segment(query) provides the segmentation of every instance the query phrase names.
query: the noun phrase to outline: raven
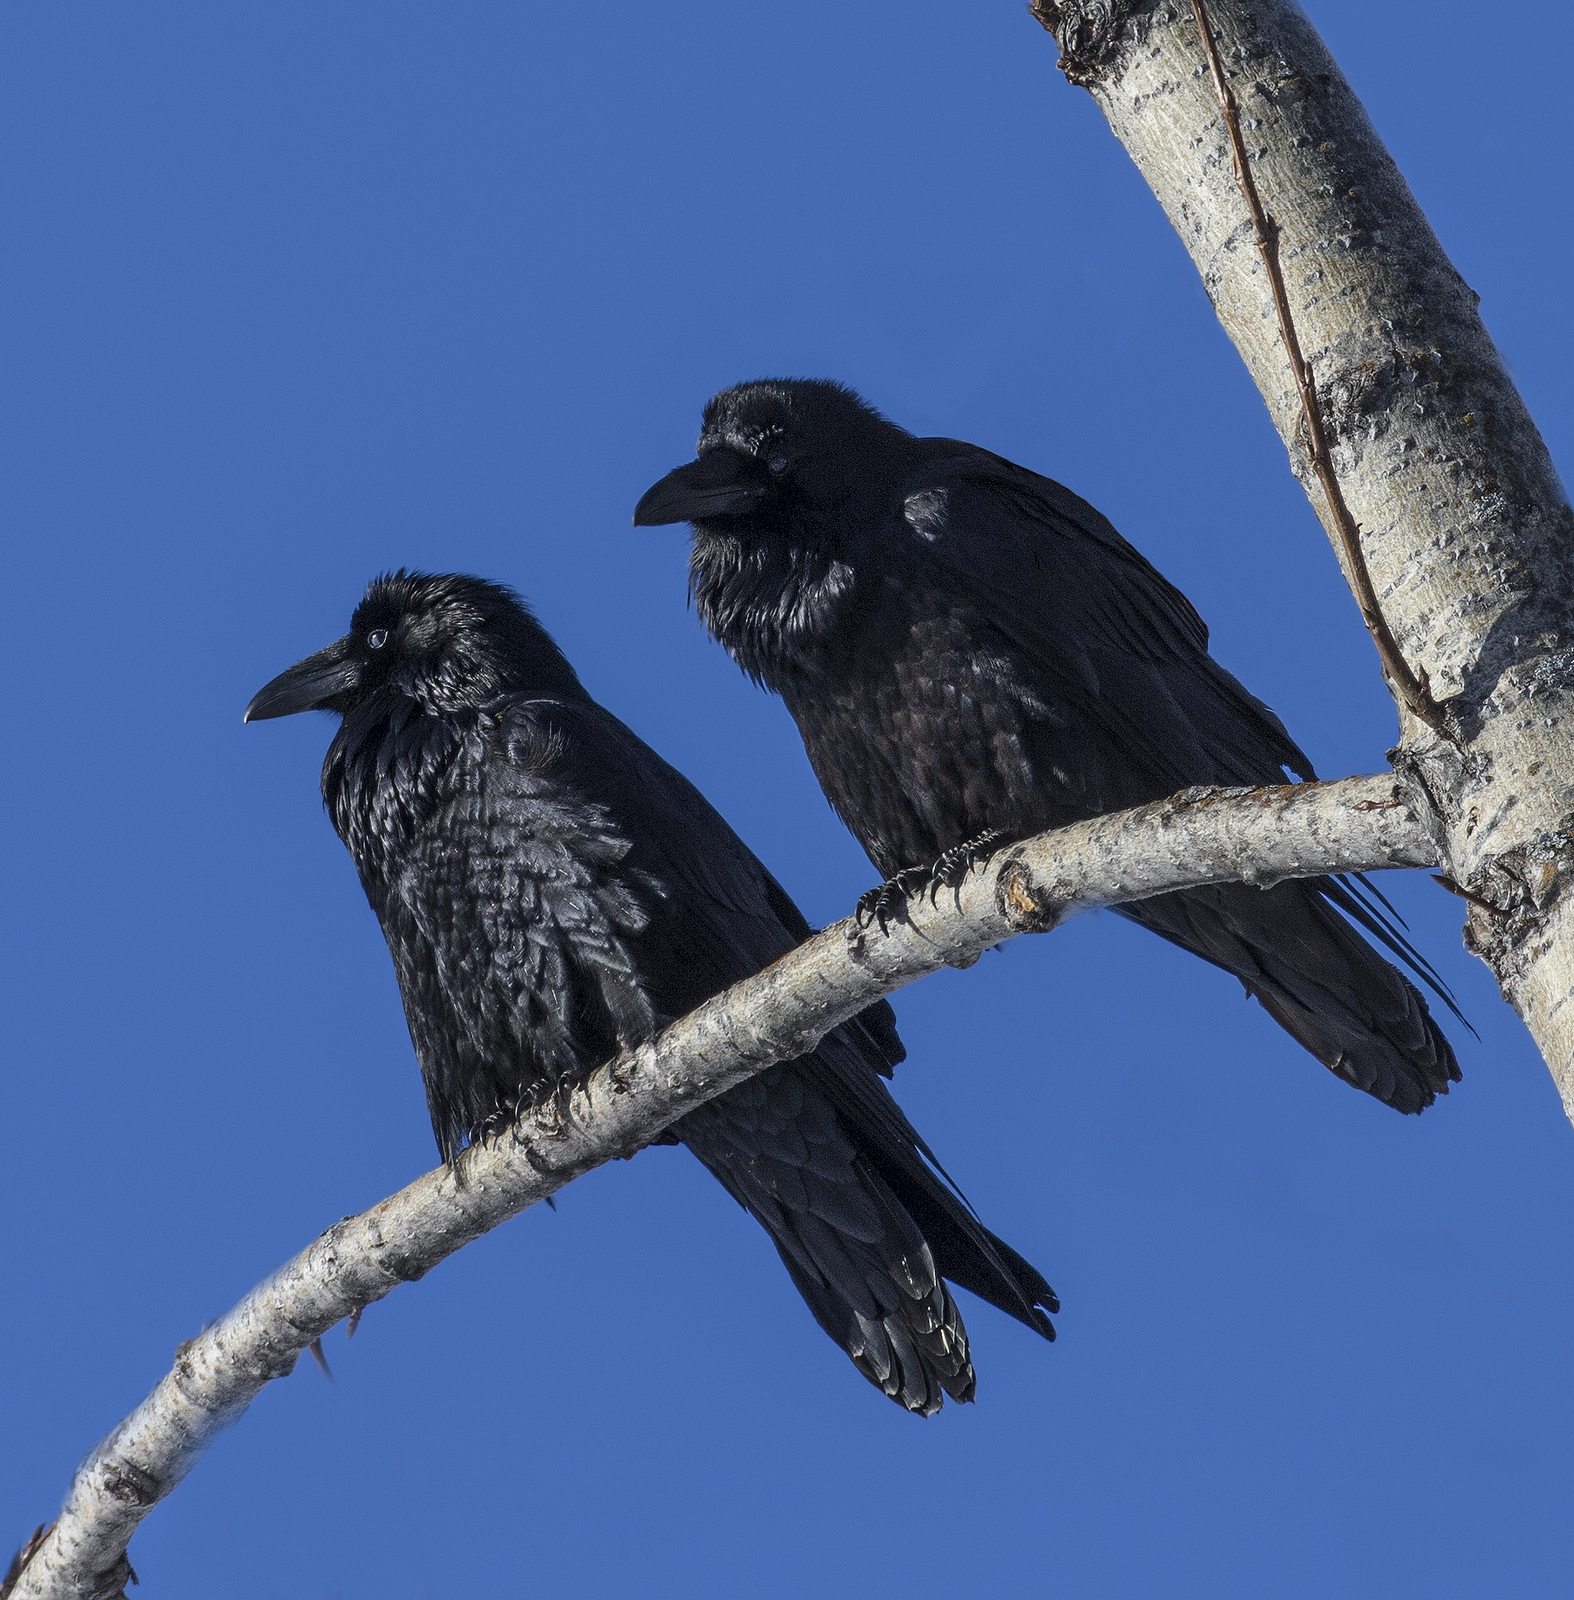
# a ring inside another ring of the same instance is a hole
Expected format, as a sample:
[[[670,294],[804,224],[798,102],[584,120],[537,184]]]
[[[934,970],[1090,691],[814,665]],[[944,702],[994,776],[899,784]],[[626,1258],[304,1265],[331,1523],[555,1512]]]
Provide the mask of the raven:
[[[322,796],[352,858],[392,954],[438,1146],[445,1161],[481,1137],[791,949],[812,931],[794,903],[700,792],[590,696],[556,644],[512,591],[474,577],[398,571],[372,581],[346,635],[270,681],[246,708],[247,722],[321,708],[341,716],[322,771]],[[827,1036],[809,1056],[773,1067],[685,1115],[670,1130],[767,1231],[814,1316],[866,1377],[908,1410],[926,1415],[975,1395],[967,1333],[944,1279],[960,1284],[1051,1339],[1057,1300],[1039,1272],[978,1222],[880,1080],[906,1053],[883,1001]]]
[[[968,442],[911,436],[837,382],[765,379],[721,391],[705,408],[697,456],[650,487],[634,511],[635,524],[692,523],[691,596],[705,625],[747,674],[785,700],[824,792],[887,881],[859,903],[883,924],[914,891],[951,885],[999,844],[1201,784],[1261,785],[1314,773],[1278,718],[1208,655],[1208,631],[1195,610],[1094,508],[1064,487]],[[1403,1112],[1420,1112],[1461,1075],[1452,1050],[1416,988],[1353,931],[1347,916],[1389,947],[1457,1013],[1442,983],[1387,918],[1365,881],[1319,878],[1262,889],[1232,884],[1155,897],[1118,908],[1124,915],[1236,976],[1277,1022],[1339,1077]]]

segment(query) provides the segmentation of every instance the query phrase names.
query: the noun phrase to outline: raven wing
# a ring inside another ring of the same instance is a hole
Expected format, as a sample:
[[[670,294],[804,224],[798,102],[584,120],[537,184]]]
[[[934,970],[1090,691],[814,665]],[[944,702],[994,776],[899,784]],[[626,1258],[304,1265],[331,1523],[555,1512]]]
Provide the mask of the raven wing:
[[[915,467],[902,489],[901,547],[911,568],[974,598],[985,621],[1004,640],[1016,669],[1027,668],[1050,703],[1074,707],[1077,727],[1098,730],[1114,759],[1096,761],[1111,790],[1097,799],[1104,809],[1142,801],[1194,782],[1255,783],[1283,781],[1282,767],[1309,778],[1312,766],[1276,716],[1208,655],[1208,629],[1190,602],[1117,532],[1102,514],[1067,488],[978,447],[949,439],[917,440]]]
[[[891,1008],[882,1000],[826,1036],[809,1056],[776,1067],[686,1117],[677,1128],[741,1202],[768,1226],[803,1289],[792,1243],[772,1214],[785,1200],[778,1187],[800,1160],[811,1192],[809,1211],[855,1231],[869,1224],[874,1195],[890,1191],[933,1246],[942,1273],[1040,1331],[1052,1332],[1039,1305],[1054,1306],[1054,1296],[1038,1271],[980,1224],[923,1139],[880,1081],[904,1056]],[[524,737],[524,748],[553,748],[555,786],[598,812],[631,845],[619,869],[651,887],[651,916],[628,941],[651,1002],[661,1021],[680,1016],[786,953],[812,931],[795,904],[731,827],[694,786],[610,713],[594,703],[515,701],[506,713],[511,741]],[[700,1139],[700,1121],[733,1124],[724,1137],[735,1152],[747,1143],[740,1121],[770,1132],[770,1149],[725,1171]],[[861,1158],[874,1169],[850,1189],[841,1144],[820,1133],[810,1085],[833,1107]],[[879,1229],[884,1241],[896,1239],[888,1218]],[[865,1221],[834,1212],[850,1205]]]
[[[1075,732],[1074,767],[1084,800],[1096,811],[1151,801],[1192,783],[1255,784],[1284,782],[1284,768],[1306,780],[1316,774],[1277,716],[1208,655],[1208,629],[1188,599],[1127,542],[1101,513],[1066,487],[969,443],[938,438],[916,441],[916,466],[903,492],[902,544],[913,567],[942,571],[946,585],[974,598],[982,623],[1002,638],[1011,659],[1006,673],[1026,672],[1043,698]],[[1401,959],[1458,1016],[1458,1007],[1437,973],[1409,941],[1384,897],[1360,875],[1308,880],[1304,892],[1322,896]],[[1121,909],[1176,942],[1218,961],[1194,936],[1163,923],[1165,900]]]
[[[632,841],[624,870],[653,888],[652,915],[637,943],[648,992],[665,1021],[680,1016],[733,983],[754,974],[814,932],[792,899],[700,791],[614,716],[595,703],[517,701],[507,713],[512,738],[523,724],[532,727],[531,738],[557,741],[554,782],[600,810],[620,836]],[[904,1055],[890,1006],[879,1001],[851,1024],[868,1064],[887,1076]]]

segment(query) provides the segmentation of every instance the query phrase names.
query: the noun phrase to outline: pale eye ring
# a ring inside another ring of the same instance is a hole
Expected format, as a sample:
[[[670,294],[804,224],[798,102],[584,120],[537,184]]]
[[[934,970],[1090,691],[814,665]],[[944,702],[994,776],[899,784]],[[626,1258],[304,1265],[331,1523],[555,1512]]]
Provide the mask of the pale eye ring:
[[[784,452],[777,450],[768,455],[766,463],[769,471],[776,476],[784,474],[790,466],[790,459]]]
[[[387,628],[378,628],[370,631],[367,636],[367,644],[370,649],[377,650],[382,648],[388,640],[389,634]]]

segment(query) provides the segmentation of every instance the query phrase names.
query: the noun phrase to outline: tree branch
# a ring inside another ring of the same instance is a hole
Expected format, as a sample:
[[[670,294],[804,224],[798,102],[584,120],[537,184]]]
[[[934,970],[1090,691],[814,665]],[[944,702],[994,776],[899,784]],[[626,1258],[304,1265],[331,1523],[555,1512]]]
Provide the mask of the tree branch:
[[[1252,222],[1254,238],[1267,276],[1282,344],[1297,384],[1311,465],[1324,494],[1330,529],[1338,544],[1358,606],[1393,689],[1413,714],[1447,737],[1448,731],[1424,677],[1410,669],[1383,613],[1361,545],[1360,530],[1348,506],[1334,468],[1311,364],[1303,353],[1288,298],[1280,257],[1280,229],[1261,201],[1246,149],[1236,99],[1226,76],[1204,0],[1190,0],[1228,139],[1234,175]]]
[[[440,1167],[368,1211],[335,1225],[177,1353],[173,1369],[80,1467],[58,1521],[27,1560],[9,1600],[94,1600],[120,1591],[129,1541],[145,1514],[174,1488],[209,1441],[331,1327],[428,1270],[470,1241],[611,1157],[631,1155],[691,1108],[777,1061],[804,1054],[830,1030],[882,996],[945,965],[970,965],[985,949],[1025,932],[1046,931],[1076,911],[1227,880],[1258,884],[1334,872],[1436,864],[1437,854],[1419,806],[1404,781],[1387,774],[1326,783],[1255,789],[1192,789],[1162,802],[1069,827],[1005,849],[955,891],[911,902],[909,917],[882,936],[842,921],[666,1029],[653,1042],[597,1071],[568,1104],[566,1117],[526,1113],[509,1137],[464,1152],[454,1172]]]
[[[1166,0],[1034,0],[1034,15],[1056,36],[1066,77],[1087,87],[1188,249],[1222,324],[1245,362],[1370,623],[1373,606],[1386,622],[1398,654],[1441,705],[1452,738],[1438,738],[1407,713],[1399,761],[1431,804],[1445,872],[1469,905],[1467,935],[1531,1030],[1574,1119],[1574,594],[1574,514],[1545,446],[1478,315],[1477,298],[1456,272],[1322,40],[1292,0],[1207,0],[1209,51],[1191,9]],[[1249,171],[1273,214],[1282,306],[1242,213],[1235,169],[1250,142]],[[1360,530],[1358,562],[1321,476],[1319,453],[1334,465],[1347,519]],[[1210,56],[1237,102],[1238,151],[1221,121]],[[1325,441],[1303,438],[1303,405],[1314,366]],[[1287,318],[1305,355],[1287,354],[1281,324]]]

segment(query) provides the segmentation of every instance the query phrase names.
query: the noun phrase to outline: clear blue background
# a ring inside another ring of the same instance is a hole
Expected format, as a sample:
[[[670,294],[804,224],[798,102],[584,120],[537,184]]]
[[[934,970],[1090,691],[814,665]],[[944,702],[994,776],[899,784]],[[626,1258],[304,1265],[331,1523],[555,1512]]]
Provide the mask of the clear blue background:
[[[628,526],[637,493],[690,451],[703,398],[727,381],[776,372],[840,375],[913,429],[965,435],[1065,480],[1097,503],[1198,601],[1224,660],[1279,709],[1328,774],[1377,769],[1395,721],[1332,557],[1182,253],[1127,160],[1020,4],[453,3],[57,4],[7,7],[0,31],[5,409],[5,1065],[0,1347],[0,1539],[8,1549],[57,1506],[76,1460],[165,1371],[177,1346],[333,1219],[373,1203],[434,1161],[420,1090],[382,940],[316,797],[325,718],[243,729],[239,711],[264,678],[339,633],[366,578],[393,563],[474,570],[521,586],[605,701],[701,785],[820,921],[845,913],[872,872],[821,800],[781,707],[752,690],[685,611],[683,539]],[[599,1172],[370,1311],[353,1343],[331,1336],[332,1386],[308,1363],[266,1393],[136,1538],[145,1592],[162,1597],[941,1594],[1457,1597],[1562,1593],[1573,1561],[1574,1142],[1536,1053],[1458,939],[1459,905],[1418,875],[1390,886],[1480,1028],[1454,1095],[1409,1121],[1336,1084],[1218,974],[1103,916],[901,995],[910,1058],[897,1089],[990,1221],[1044,1267],[1066,1302],[1054,1348],[973,1304],[980,1401],[923,1425],[878,1398],[813,1326],[763,1237],[686,1156],[662,1150]],[[1540,2],[1502,5],[1485,48],[1477,5],[1320,0],[1311,7],[1469,282],[1556,452],[1570,442],[1567,12]]]

